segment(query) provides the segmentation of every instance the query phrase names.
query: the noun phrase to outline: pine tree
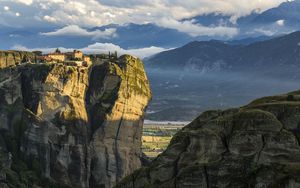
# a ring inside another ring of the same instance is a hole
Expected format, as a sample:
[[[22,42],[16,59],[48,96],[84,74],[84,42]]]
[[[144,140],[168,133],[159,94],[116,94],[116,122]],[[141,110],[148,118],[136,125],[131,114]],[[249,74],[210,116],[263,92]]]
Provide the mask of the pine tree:
[[[58,47],[55,51],[57,53],[61,53],[61,52]]]

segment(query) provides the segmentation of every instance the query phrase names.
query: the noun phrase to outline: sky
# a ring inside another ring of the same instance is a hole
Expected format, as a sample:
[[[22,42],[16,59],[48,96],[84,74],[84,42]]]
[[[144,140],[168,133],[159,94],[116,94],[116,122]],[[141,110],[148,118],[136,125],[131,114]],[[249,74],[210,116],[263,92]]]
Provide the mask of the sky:
[[[110,24],[143,23],[153,23],[167,27],[173,28],[185,26],[186,27],[193,25],[193,22],[186,23],[179,21],[185,18],[190,18],[198,15],[216,12],[232,15],[233,19],[242,16],[249,15],[253,10],[262,11],[277,6],[286,0],[197,0],[125,0],[38,0],[0,0],[2,24],[10,25],[18,27],[22,27],[30,25],[37,26],[45,26],[54,24],[59,26],[74,25],[82,27],[90,27],[101,26]],[[185,29],[187,33],[189,29]]]
[[[260,12],[270,8],[275,7],[287,0],[191,0],[98,0],[0,0],[0,26],[19,28],[21,29],[33,27],[38,28],[53,28],[52,31],[39,33],[45,36],[77,36],[90,37],[94,39],[107,39],[116,37],[116,29],[97,30],[91,31],[86,28],[90,28],[104,26],[110,24],[116,24],[125,25],[129,23],[143,24],[152,23],[158,26],[166,28],[174,29],[194,37],[205,35],[210,36],[226,36],[230,37],[236,35],[238,32],[237,28],[225,25],[205,26],[195,23],[192,19],[186,20],[195,16],[205,14],[216,12],[231,16],[232,24],[237,18],[248,15],[253,11]]]

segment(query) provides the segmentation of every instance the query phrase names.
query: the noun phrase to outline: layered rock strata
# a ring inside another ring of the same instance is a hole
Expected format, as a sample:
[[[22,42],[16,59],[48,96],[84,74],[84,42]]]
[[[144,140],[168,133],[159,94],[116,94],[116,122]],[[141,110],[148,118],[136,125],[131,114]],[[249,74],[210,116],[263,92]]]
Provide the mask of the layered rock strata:
[[[21,161],[28,165],[28,169],[39,172],[44,177],[58,186],[77,187],[111,187],[122,178],[141,166],[140,158],[141,154],[141,135],[143,123],[144,112],[151,97],[150,87],[141,61],[134,57],[125,55],[116,60],[102,62],[90,67],[68,66],[62,63],[49,64],[15,63],[3,63],[11,60],[1,60],[2,69],[0,71],[0,130],[1,136],[0,145],[4,158],[8,158],[8,153],[14,159]],[[38,169],[33,168],[33,164],[37,163]]]
[[[128,188],[157,187],[165,188],[169,187],[184,188],[208,188],[216,187],[225,188],[272,187],[289,188],[300,187],[300,148],[299,144],[300,134],[300,91],[278,96],[268,97],[256,100],[244,107],[222,111],[218,110],[205,112],[175,135],[167,149],[152,162],[149,167],[141,168],[122,180],[116,187]]]

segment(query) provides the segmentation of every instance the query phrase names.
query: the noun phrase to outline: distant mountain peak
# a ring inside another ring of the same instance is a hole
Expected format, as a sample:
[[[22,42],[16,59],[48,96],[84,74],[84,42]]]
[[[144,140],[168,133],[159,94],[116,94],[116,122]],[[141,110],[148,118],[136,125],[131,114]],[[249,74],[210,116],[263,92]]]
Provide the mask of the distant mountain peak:
[[[193,41],[179,48],[164,52],[156,55],[146,61],[147,66],[166,69],[183,69],[187,67],[195,69],[201,72],[205,67],[205,70],[218,71],[230,71],[253,70],[256,72],[269,72],[266,74],[281,74],[282,69],[281,65],[285,65],[284,69],[293,72],[291,75],[296,75],[299,66],[292,68],[300,62],[300,50],[299,46],[300,42],[300,31],[298,31],[293,33],[264,41],[261,41],[246,45],[230,43],[216,40],[204,41]],[[216,64],[220,65],[218,69],[213,68]],[[267,67],[272,67],[271,69]]]

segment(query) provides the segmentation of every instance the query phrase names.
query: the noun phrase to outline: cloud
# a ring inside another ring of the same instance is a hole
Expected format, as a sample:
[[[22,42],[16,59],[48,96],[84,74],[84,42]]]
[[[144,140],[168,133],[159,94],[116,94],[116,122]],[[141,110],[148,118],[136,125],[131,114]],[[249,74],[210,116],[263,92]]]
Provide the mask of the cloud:
[[[45,21],[55,23],[56,21],[56,19],[55,18],[48,15],[45,15],[43,18]]]
[[[160,52],[164,51],[169,50],[164,48],[152,46],[151,47],[132,49],[124,49],[117,45],[110,43],[96,43],[94,44],[93,44],[81,49],[87,53],[107,53],[110,51],[116,51],[120,54],[129,54],[142,58],[148,57]]]
[[[162,18],[158,23],[159,26],[178,30],[178,31],[186,33],[194,37],[201,36],[221,36],[232,37],[238,34],[239,32],[237,28],[221,26],[208,27],[200,25],[201,24],[195,24],[193,20],[183,21],[179,21],[172,19],[168,18],[170,19]]]
[[[226,28],[221,26],[214,28],[206,28],[200,25],[196,25],[190,22],[181,22],[180,20],[187,18],[191,18],[198,15],[216,12],[232,16],[234,19],[249,14],[254,10],[258,10],[262,11],[276,6],[287,0],[225,0],[184,0],[128,0],[124,1],[120,0],[37,0],[18,0],[14,1],[6,0],[0,0],[0,4],[4,6],[5,4],[1,2],[8,2],[11,7],[18,3],[18,6],[23,5],[26,10],[26,14],[19,10],[22,15],[19,22],[20,25],[33,24],[34,20],[42,20],[46,26],[48,21],[48,23],[62,26],[71,25],[77,25],[81,27],[90,27],[101,26],[111,24],[115,24],[138,23],[136,24],[152,23],[162,25],[165,19],[173,22],[165,25],[165,27],[174,28],[178,29],[182,27],[181,31],[189,33],[191,35],[198,35],[214,33],[213,35],[219,35],[221,31],[225,31],[227,37],[237,32],[234,28]],[[41,19],[33,19],[38,17]],[[40,25],[41,21],[37,21]],[[32,18],[29,23],[30,17]]]
[[[283,26],[285,25],[285,20],[277,20],[276,23],[277,25],[282,27]]]
[[[4,10],[6,15],[14,16],[18,17],[22,15],[18,12],[16,12],[12,11],[10,6],[4,6],[3,9]],[[5,25],[7,25],[6,23]]]
[[[258,28],[254,29],[254,31],[255,32],[268,36],[273,36],[276,32],[277,31],[273,31],[262,28]]]
[[[90,54],[96,54],[112,52],[117,51],[119,55],[128,54],[133,55],[142,59],[146,57],[148,57],[163,51],[169,50],[171,49],[167,49],[159,47],[151,46],[151,47],[132,49],[124,49],[117,45],[110,43],[96,43],[89,45],[86,47],[79,49],[85,53]],[[47,53],[53,52],[56,48],[28,48],[24,46],[20,45],[16,45],[11,48],[13,50],[35,51],[37,50],[42,52]],[[60,50],[64,52],[71,51],[75,50],[72,48],[65,48],[61,47]]]
[[[193,16],[197,15],[202,14],[217,12],[228,15],[233,15],[238,17],[243,16],[250,14],[254,10],[258,10],[263,11],[273,7],[277,6],[281,3],[287,1],[285,0],[243,0],[206,0],[165,0],[167,6],[174,7],[178,7],[176,9],[182,11],[177,13],[188,16]],[[176,11],[172,13],[176,15]],[[175,8],[172,10],[176,10]]]
[[[22,3],[26,5],[31,5],[33,2],[33,0],[14,0],[17,2]]]
[[[78,36],[87,37],[91,37],[94,39],[98,39],[100,38],[105,39],[115,37],[117,36],[115,28],[110,28],[106,29],[103,31],[99,30],[89,31],[80,27],[76,25],[71,25],[67,26],[52,32],[42,33],[41,34],[41,35],[48,36]]]
[[[117,7],[128,7],[126,8],[135,7],[144,6],[148,6],[152,5],[154,1],[152,0],[125,0],[127,1],[121,0],[96,0],[99,2],[103,5]]]

